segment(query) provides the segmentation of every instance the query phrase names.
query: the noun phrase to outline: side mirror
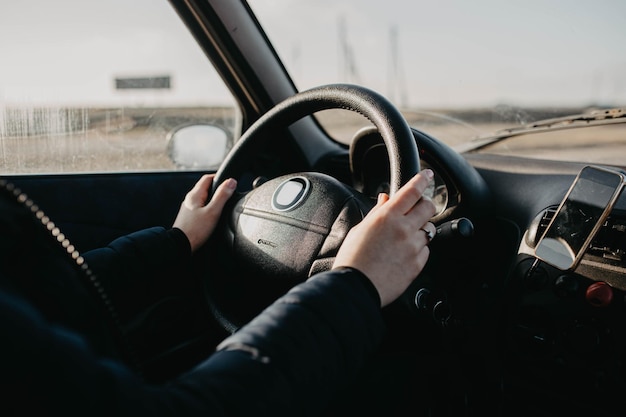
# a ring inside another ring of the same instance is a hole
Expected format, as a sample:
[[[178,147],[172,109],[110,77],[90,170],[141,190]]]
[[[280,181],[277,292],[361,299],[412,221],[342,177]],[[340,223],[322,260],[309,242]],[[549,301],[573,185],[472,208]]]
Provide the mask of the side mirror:
[[[193,169],[217,169],[225,157],[230,145],[229,134],[223,129],[217,126],[208,124],[191,124],[177,127],[168,133],[167,138],[167,149],[169,158],[180,168]]]

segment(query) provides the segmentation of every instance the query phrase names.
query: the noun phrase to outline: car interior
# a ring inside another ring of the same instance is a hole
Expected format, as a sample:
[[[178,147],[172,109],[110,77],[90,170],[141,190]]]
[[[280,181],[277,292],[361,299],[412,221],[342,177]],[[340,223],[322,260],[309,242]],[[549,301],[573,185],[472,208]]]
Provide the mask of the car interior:
[[[533,158],[514,153],[482,152],[482,146],[462,151],[438,138],[436,133],[412,125],[392,101],[365,83],[336,82],[299,90],[250,5],[244,1],[214,0],[172,0],[163,3],[191,36],[187,40],[216,71],[235,103],[234,127],[225,128],[219,118],[203,113],[170,114],[166,128],[169,157],[191,158],[169,168],[124,169],[57,172],[49,168],[15,171],[4,170],[0,177],[18,199],[36,205],[80,253],[104,246],[119,236],[153,226],[170,227],[185,194],[203,173],[216,173],[216,184],[230,177],[238,178],[238,191],[225,210],[217,232],[183,273],[195,277],[198,286],[194,288],[171,286],[168,301],[150,307],[142,321],[119,329],[136,354],[133,365],[151,382],[162,382],[179,375],[210,354],[222,339],[239,328],[287,290],[319,271],[328,269],[349,228],[357,224],[374,204],[379,192],[394,193],[418,171],[429,167],[435,174],[430,195],[438,210],[432,220],[438,232],[430,244],[430,258],[423,272],[397,301],[383,309],[387,332],[382,346],[354,384],[338,395],[327,415],[487,415],[554,416],[572,413],[605,416],[623,415],[623,397],[626,387],[626,197],[622,191],[626,166],[623,129],[610,163]],[[364,125],[351,131],[349,145],[337,140],[326,127],[320,113],[345,112]],[[211,147],[183,149],[192,141],[190,126],[219,143],[224,156],[194,167],[195,158]],[[309,199],[295,210],[280,210],[275,191],[285,184],[311,189]],[[8,150],[12,139],[5,111],[0,138],[5,168],[27,149]],[[86,115],[89,124],[107,126],[128,122],[131,112]],[[553,121],[565,135],[594,127],[592,122]],[[600,119],[617,127],[626,121],[624,111],[606,111]],[[158,112],[150,109],[133,129],[154,125]],[[354,206],[344,207],[345,198],[354,198]],[[100,157],[97,151],[91,156],[94,167]],[[159,135],[159,146],[165,146],[165,135]]]

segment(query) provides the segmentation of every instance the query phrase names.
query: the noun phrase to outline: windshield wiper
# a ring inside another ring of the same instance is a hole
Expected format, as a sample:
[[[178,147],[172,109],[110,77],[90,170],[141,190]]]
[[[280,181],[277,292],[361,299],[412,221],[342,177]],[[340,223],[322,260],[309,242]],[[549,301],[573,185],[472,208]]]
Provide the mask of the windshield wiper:
[[[598,110],[587,113],[541,120],[515,127],[500,130],[487,136],[481,136],[474,139],[469,142],[454,148],[461,153],[478,150],[486,147],[506,139],[531,132],[536,133],[552,130],[569,129],[579,127],[610,124],[617,123],[626,123],[626,108],[611,108],[613,109]]]

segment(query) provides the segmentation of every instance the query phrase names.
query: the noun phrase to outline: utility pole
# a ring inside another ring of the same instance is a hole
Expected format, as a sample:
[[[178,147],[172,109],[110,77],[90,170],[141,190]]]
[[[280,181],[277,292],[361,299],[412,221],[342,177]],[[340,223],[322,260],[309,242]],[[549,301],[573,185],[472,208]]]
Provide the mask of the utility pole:
[[[357,69],[353,50],[348,40],[346,24],[344,16],[340,16],[339,21],[339,38],[340,50],[339,48],[340,77],[347,82],[359,83],[359,75]]]
[[[407,106],[407,94],[404,76],[401,63],[401,57],[398,48],[398,37],[396,25],[395,25],[390,28],[390,55],[388,75],[388,81],[389,97],[392,102],[398,101],[398,105],[403,108]]]

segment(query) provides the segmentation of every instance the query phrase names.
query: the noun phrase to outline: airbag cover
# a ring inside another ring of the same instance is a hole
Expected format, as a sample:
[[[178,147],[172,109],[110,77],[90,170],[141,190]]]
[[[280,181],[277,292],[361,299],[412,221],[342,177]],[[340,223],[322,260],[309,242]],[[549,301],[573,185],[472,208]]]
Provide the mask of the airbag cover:
[[[239,201],[232,213],[231,226],[233,233],[233,249],[237,265],[254,271],[256,275],[286,281],[291,285],[304,281],[309,274],[314,261],[321,257],[331,257],[335,255],[348,230],[362,219],[367,210],[362,202],[356,199],[352,189],[329,176],[317,173],[304,173],[283,176],[267,182],[252,191]]]

